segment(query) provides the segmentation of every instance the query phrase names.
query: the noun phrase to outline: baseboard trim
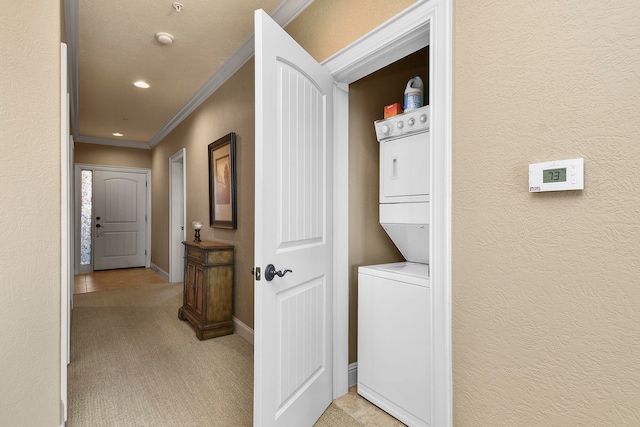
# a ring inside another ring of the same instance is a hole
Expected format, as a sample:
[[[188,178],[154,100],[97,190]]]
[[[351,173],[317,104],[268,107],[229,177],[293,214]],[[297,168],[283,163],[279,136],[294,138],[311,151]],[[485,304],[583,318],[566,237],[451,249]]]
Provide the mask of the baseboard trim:
[[[234,325],[234,332],[247,341],[252,345],[254,345],[254,330],[249,327],[241,321],[234,316],[232,318]]]
[[[351,387],[356,385],[357,383],[357,362],[355,362],[348,365],[348,386]]]
[[[150,269],[157,273],[158,274],[166,280],[169,281],[169,274],[160,268],[152,262],[150,265]]]

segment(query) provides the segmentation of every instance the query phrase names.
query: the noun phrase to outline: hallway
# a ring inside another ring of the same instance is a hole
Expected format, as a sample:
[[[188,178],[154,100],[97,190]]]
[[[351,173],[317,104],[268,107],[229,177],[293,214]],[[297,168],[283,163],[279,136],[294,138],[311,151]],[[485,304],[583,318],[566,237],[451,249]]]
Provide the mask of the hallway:
[[[79,294],[100,291],[119,289],[142,286],[146,286],[161,283],[167,283],[167,281],[151,269],[141,267],[137,268],[95,271],[92,273],[74,275],[74,295]]]
[[[152,270],[143,268],[108,270],[75,276],[71,342],[71,363],[69,367],[69,417],[67,427],[126,425],[137,426],[250,426],[252,422],[253,388],[253,346],[235,334],[199,342],[189,324],[178,320],[177,312],[182,300],[182,284],[168,282]],[[349,393],[333,402],[314,427],[338,427],[361,426],[400,427],[404,425],[358,395],[355,386],[349,389]]]

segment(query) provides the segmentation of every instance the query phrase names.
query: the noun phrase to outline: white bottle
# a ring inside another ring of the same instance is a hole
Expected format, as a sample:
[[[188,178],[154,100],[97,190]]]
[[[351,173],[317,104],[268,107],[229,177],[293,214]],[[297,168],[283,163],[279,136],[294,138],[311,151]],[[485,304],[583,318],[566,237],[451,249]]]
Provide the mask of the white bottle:
[[[424,85],[422,80],[419,75],[417,75],[409,80],[406,87],[404,94],[404,112],[409,111],[423,106],[423,101]]]

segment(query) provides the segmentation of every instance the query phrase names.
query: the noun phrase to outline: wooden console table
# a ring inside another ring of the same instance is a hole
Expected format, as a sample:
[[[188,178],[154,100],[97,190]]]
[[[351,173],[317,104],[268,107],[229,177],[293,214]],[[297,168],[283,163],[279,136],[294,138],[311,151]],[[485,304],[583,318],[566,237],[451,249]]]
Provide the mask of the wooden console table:
[[[208,241],[190,242],[185,241],[184,272],[184,280],[183,303],[178,312],[178,318],[189,322],[193,328],[199,340],[208,339],[233,333],[232,310],[232,297],[234,262],[234,249],[232,245]]]

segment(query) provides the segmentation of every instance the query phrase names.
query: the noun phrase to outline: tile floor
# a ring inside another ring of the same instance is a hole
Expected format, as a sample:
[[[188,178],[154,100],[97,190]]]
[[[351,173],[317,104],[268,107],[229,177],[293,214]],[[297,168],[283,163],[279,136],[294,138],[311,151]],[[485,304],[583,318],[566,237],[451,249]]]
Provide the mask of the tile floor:
[[[92,273],[76,275],[74,279],[74,294],[78,294],[92,292],[150,285],[160,283],[166,283],[165,279],[151,269],[142,268],[96,271]],[[351,386],[348,394],[337,399],[334,403],[341,409],[366,426],[377,427],[401,427],[405,425],[357,394],[357,386]]]
[[[74,294],[78,294],[92,292],[150,285],[160,283],[166,283],[167,281],[151,269],[141,267],[126,269],[96,271],[92,273],[75,275],[74,280]]]
[[[357,394],[357,386],[351,386],[347,394],[335,400],[334,404],[364,425],[368,427],[403,427],[406,425],[399,421],[362,397]]]

